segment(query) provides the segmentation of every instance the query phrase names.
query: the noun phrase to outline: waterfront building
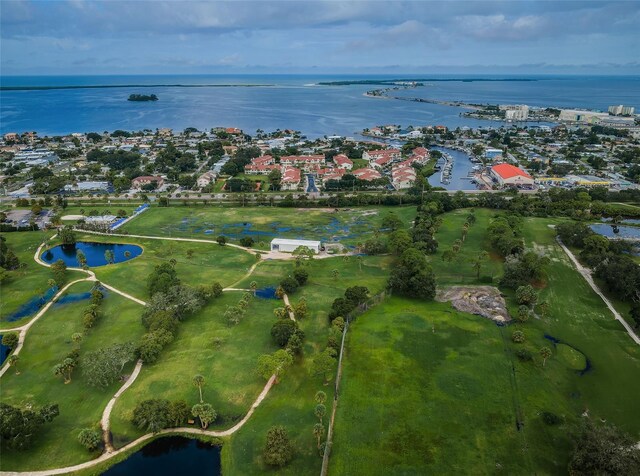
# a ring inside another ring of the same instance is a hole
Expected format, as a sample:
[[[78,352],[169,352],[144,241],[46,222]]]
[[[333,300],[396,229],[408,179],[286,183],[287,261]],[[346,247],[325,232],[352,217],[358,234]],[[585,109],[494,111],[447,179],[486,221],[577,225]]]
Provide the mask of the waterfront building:
[[[534,185],[534,181],[533,177],[523,170],[510,164],[503,163],[491,167],[491,174],[501,187],[508,186],[519,186],[531,187]]]
[[[364,151],[362,157],[362,158],[369,161],[370,163],[381,159],[384,161],[389,162],[395,160],[400,159],[401,155],[401,151],[398,149],[383,149],[379,150]]]
[[[528,119],[529,113],[529,107],[526,105],[506,105],[504,106],[499,106],[499,109],[505,111],[505,119],[508,121],[523,121]]]
[[[610,115],[608,113],[604,113],[591,111],[582,110],[562,109],[559,116],[559,120],[562,121],[574,123],[589,124],[598,124],[602,120],[608,117]]]
[[[618,116],[619,115],[627,116],[629,115],[633,115],[635,111],[635,108],[631,106],[617,105],[613,105],[615,106],[609,106],[608,108],[608,112],[609,114]]]

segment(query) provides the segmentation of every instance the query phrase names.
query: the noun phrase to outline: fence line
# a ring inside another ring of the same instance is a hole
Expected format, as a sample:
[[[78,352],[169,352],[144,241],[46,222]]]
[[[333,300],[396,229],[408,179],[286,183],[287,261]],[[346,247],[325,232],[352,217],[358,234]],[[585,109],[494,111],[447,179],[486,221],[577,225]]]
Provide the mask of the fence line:
[[[329,424],[323,457],[323,461],[321,471],[321,476],[327,476],[328,470],[329,459],[332,447],[333,429],[338,403],[340,383],[342,376],[342,366],[344,355],[344,351],[347,333],[351,322],[359,316],[373,307],[381,303],[390,294],[383,290],[380,294],[375,295],[352,311],[346,317],[345,326],[343,330],[335,382],[334,392],[334,396]]]

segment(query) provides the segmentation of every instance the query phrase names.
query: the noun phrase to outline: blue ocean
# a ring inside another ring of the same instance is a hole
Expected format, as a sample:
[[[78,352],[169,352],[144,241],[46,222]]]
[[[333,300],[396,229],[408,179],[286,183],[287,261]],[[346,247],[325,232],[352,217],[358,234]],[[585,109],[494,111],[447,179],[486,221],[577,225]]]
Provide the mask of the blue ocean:
[[[141,76],[77,76],[1,77],[1,87],[66,86],[128,86],[112,88],[28,90],[0,90],[0,133],[36,131],[41,135],[58,135],[76,132],[153,129],[167,127],[179,130],[189,127],[207,129],[217,126],[238,127],[251,134],[257,130],[296,129],[311,137],[336,134],[350,136],[365,128],[379,124],[462,126],[500,125],[498,123],[464,118],[460,116],[464,109],[443,105],[365,97],[364,92],[382,86],[360,85],[321,86],[319,82],[376,79],[425,79],[425,86],[396,93],[403,96],[475,103],[527,104],[531,106],[582,108],[605,110],[609,105],[620,104],[630,105],[640,109],[640,77],[528,76],[529,81],[487,81],[506,77],[472,76],[403,75],[389,76],[250,75],[234,76],[210,75],[169,76],[165,75]],[[156,94],[160,99],[156,102],[131,102],[126,100],[131,93]]]

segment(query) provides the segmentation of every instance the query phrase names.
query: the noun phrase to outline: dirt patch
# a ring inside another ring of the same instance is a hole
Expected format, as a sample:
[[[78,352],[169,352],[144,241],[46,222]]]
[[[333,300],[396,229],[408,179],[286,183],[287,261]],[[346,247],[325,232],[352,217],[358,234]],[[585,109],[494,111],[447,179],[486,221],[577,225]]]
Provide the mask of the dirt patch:
[[[436,300],[443,302],[451,302],[455,309],[460,311],[482,316],[499,323],[509,322],[511,318],[508,313],[504,299],[497,288],[490,286],[454,286],[441,289],[439,289],[436,296]]]

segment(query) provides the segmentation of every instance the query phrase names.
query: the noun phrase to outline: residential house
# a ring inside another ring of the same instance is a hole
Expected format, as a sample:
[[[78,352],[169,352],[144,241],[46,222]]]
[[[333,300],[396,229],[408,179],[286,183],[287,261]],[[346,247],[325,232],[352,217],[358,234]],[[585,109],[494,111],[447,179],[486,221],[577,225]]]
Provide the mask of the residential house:
[[[370,181],[376,180],[382,178],[381,173],[374,169],[370,168],[363,168],[353,171],[352,174],[361,180]]]
[[[209,170],[198,177],[197,181],[197,185],[199,188],[203,188],[210,184],[216,180],[216,174],[210,171]]]
[[[336,167],[342,169],[351,170],[353,167],[353,163],[346,155],[342,154],[337,154],[339,155],[334,156],[333,161]]]
[[[142,176],[132,179],[131,185],[133,189],[140,189],[144,186],[149,184],[155,182],[157,188],[161,187],[164,183],[164,179],[159,176]]]
[[[297,190],[300,184],[301,180],[301,173],[300,169],[293,167],[287,167],[283,172],[281,182],[281,190]]]

